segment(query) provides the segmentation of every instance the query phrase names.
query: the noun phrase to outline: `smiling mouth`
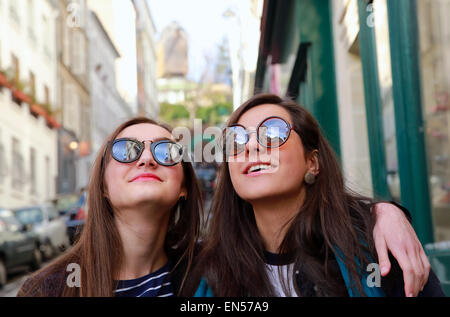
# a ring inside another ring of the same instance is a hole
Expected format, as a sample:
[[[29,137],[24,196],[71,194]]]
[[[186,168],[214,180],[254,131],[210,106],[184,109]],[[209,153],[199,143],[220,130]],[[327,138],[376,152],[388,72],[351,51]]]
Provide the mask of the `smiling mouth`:
[[[142,174],[144,175],[139,175],[132,179],[130,182],[142,182],[153,181],[157,181],[161,182],[162,181],[158,176],[151,174]]]
[[[275,167],[271,165],[265,164],[257,164],[259,165],[254,165],[249,168],[245,173],[247,175],[255,175],[265,173],[272,171]]]
[[[161,180],[155,177],[152,177],[146,176],[144,177],[139,177],[133,180],[132,182],[137,182],[154,181],[159,181]]]

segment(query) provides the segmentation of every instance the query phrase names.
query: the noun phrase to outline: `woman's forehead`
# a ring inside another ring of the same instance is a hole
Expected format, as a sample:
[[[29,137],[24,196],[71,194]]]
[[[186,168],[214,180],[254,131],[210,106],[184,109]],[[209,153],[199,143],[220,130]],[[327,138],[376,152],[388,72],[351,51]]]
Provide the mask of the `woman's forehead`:
[[[136,124],[128,127],[122,130],[116,138],[122,138],[127,137],[134,138],[138,140],[151,140],[159,138],[166,138],[173,139],[171,133],[164,128],[155,124],[147,123],[139,123],[141,124]]]
[[[292,124],[289,112],[281,106],[273,104],[263,104],[254,107],[243,113],[239,119],[237,123],[249,128],[251,127],[256,128],[261,121],[268,117],[273,116],[277,116],[282,118],[288,122]]]

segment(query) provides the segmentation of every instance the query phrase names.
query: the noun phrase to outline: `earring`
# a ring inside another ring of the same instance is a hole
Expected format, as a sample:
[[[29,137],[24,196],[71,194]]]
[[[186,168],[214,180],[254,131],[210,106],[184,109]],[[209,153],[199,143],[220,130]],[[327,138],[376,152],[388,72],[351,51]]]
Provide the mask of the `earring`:
[[[316,175],[311,172],[308,171],[305,175],[304,178],[305,183],[308,183],[306,184],[311,185],[315,183],[316,179]]]

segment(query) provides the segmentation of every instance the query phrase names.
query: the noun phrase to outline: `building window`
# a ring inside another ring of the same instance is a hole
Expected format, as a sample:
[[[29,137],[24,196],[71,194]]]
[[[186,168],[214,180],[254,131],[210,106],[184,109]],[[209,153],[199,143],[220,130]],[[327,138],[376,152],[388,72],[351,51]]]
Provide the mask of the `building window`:
[[[27,10],[28,30],[28,34],[31,40],[35,43],[36,41],[35,27],[34,14],[35,9],[34,6],[35,0],[27,0]]]
[[[91,140],[91,126],[90,117],[91,117],[89,104],[85,103],[84,103],[82,104],[81,105],[81,116],[82,120],[80,128],[81,134],[80,138],[84,141],[90,142]]]
[[[42,26],[43,35],[42,33],[44,55],[45,54],[48,58],[52,57],[51,42],[51,32],[49,19],[45,16],[42,16]]]
[[[20,24],[20,17],[18,13],[19,11],[17,6],[20,5],[20,1],[10,1],[9,4],[9,10],[10,18],[17,23]]]
[[[23,157],[20,151],[20,141],[16,138],[13,137],[12,140],[12,170],[11,168],[12,174],[12,188],[18,190],[22,190],[25,183],[24,162],[24,161]]]
[[[80,133],[79,127],[80,127],[79,121],[80,119],[80,106],[79,95],[77,94],[76,87],[70,84],[65,84],[63,92],[64,92],[63,117],[63,125],[69,130],[75,133],[78,138]]]
[[[13,73],[14,81],[17,83],[19,81],[20,77],[20,64],[18,59],[13,53],[11,56],[12,61]]]
[[[72,56],[71,45],[72,34],[71,29],[66,25],[68,24],[64,24],[63,29],[63,50],[62,54],[63,62],[65,66],[70,67],[71,65]]]
[[[74,59],[74,68],[73,70],[75,74],[80,75],[85,74],[86,72],[86,53],[85,40],[83,32],[80,30],[73,30],[74,45],[73,55]]]
[[[45,181],[45,194],[46,200],[49,200],[50,198],[50,192],[51,188],[50,179],[50,159],[47,155],[45,158],[45,176],[46,174]]]
[[[1,130],[0,133],[0,186],[3,182],[4,184],[4,180],[7,174],[7,167],[6,163],[5,148],[2,139]]]
[[[44,85],[45,103],[46,105],[50,105],[50,92],[48,86]]]
[[[36,153],[34,148],[31,148],[30,151],[30,193],[32,194],[36,194]]]
[[[29,90],[30,90],[29,92],[33,98],[36,98],[36,81],[34,73],[30,71],[29,76],[30,74]]]

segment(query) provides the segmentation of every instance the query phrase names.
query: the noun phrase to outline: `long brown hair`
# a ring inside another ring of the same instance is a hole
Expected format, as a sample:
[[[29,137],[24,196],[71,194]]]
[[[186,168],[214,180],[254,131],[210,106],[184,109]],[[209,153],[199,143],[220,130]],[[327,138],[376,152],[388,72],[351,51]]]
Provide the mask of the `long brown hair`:
[[[295,261],[291,279],[295,282],[297,270],[306,280],[316,284],[318,296],[346,296],[347,291],[340,274],[331,268],[330,262],[333,258],[337,247],[340,250],[359,294],[364,295],[355,259],[364,267],[367,263],[366,254],[374,254],[372,233],[374,219],[361,202],[371,200],[350,192],[345,188],[340,166],[332,149],[322,134],[318,123],[305,109],[290,100],[284,100],[273,94],[260,94],[253,97],[237,109],[231,116],[227,124],[228,126],[237,122],[243,113],[256,106],[264,104],[272,104],[280,106],[289,112],[295,131],[299,134],[305,150],[305,157],[314,150],[318,150],[320,173],[314,185],[307,185],[305,202],[297,214],[288,224],[288,230],[279,248],[278,253],[295,253]],[[274,296],[274,291],[267,276],[264,258],[264,245],[256,224],[254,213],[251,205],[239,197],[232,185],[228,164],[224,162],[220,168],[217,184],[211,207],[212,215],[209,232],[205,238],[202,251],[199,255],[191,285],[186,288],[186,295],[193,294],[200,278],[204,277],[211,288],[215,296]],[[296,281],[294,286],[297,294],[300,294]]]
[[[36,294],[36,287],[47,290],[50,288],[42,286],[54,277],[59,277],[58,284],[49,287],[62,290],[62,296],[98,296],[107,297],[114,296],[115,283],[122,263],[123,255],[123,249],[121,239],[115,224],[113,210],[105,194],[106,190],[104,176],[106,167],[111,158],[109,142],[115,139],[121,131],[130,126],[142,123],[154,124],[162,127],[171,132],[170,128],[166,125],[158,123],[151,119],[144,117],[138,117],[129,120],[120,125],[108,138],[99,151],[94,164],[90,180],[88,195],[88,202],[89,210],[84,228],[79,239],[70,251],[36,273],[30,279],[33,283],[29,283],[25,290],[22,290],[21,295]],[[187,199],[179,201],[179,205],[172,209],[167,231],[164,248],[169,258],[175,262],[174,269],[183,264],[183,269],[181,289],[192,262],[195,247],[198,239],[202,206],[201,194],[192,164],[187,161],[183,161],[184,182],[187,190]],[[69,263],[77,263],[81,269],[81,287],[70,287],[66,285],[66,268]],[[176,214],[179,206],[180,212]],[[40,296],[48,296],[44,293]]]

